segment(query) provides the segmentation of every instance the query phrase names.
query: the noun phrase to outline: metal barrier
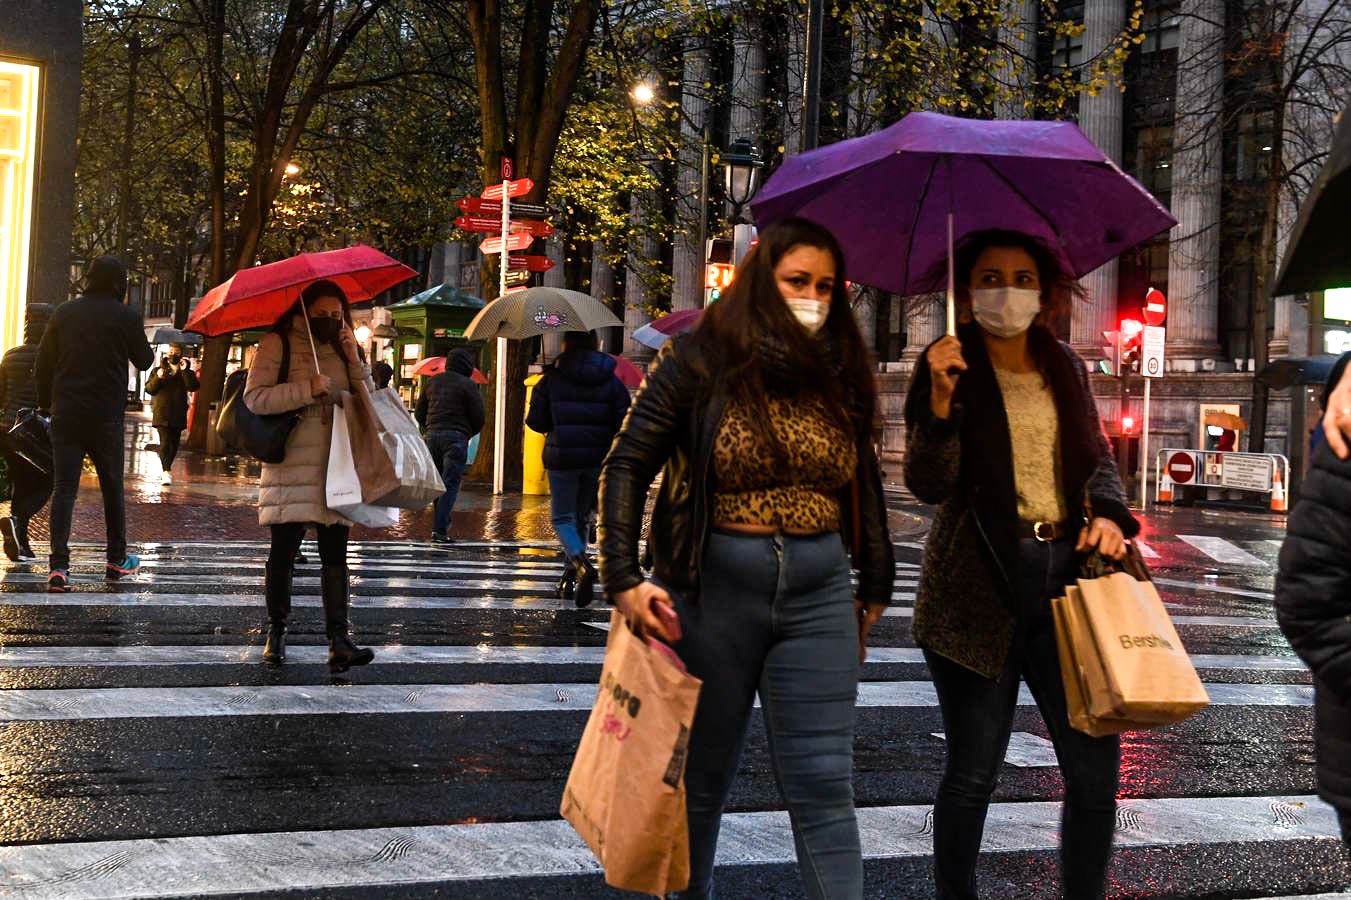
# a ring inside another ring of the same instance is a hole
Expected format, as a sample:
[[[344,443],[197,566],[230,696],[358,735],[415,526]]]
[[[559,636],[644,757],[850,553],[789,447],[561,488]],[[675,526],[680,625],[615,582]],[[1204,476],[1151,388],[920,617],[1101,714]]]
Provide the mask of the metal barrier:
[[[1290,463],[1286,456],[1278,454],[1229,452],[1165,447],[1157,452],[1155,470],[1155,502],[1172,502],[1177,487],[1213,488],[1244,491],[1270,495],[1270,510],[1285,513],[1288,508],[1287,487],[1290,475]]]

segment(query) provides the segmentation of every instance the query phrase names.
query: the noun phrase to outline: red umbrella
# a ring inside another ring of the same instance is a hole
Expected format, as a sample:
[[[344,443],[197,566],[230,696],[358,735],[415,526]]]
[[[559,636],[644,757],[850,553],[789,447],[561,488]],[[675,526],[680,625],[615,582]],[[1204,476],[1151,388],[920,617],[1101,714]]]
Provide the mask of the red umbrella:
[[[617,363],[615,374],[624,385],[629,388],[636,388],[640,386],[644,377],[644,371],[626,357],[608,353]]]
[[[635,341],[653,349],[660,349],[671,337],[694,329],[699,324],[703,309],[690,309],[670,313],[658,318],[636,330],[632,336]]]
[[[436,356],[423,359],[416,364],[412,371],[412,375],[430,377],[443,373],[446,368],[446,356]],[[488,383],[487,376],[475,367],[470,376],[471,380],[477,384],[483,385]]]
[[[303,288],[316,280],[328,279],[339,285],[352,303],[369,300],[391,287],[416,276],[417,272],[369,246],[358,245],[338,250],[302,254],[273,263],[242,269],[228,280],[209,291],[198,304],[185,329],[211,337],[243,330],[269,327],[297,301]]]

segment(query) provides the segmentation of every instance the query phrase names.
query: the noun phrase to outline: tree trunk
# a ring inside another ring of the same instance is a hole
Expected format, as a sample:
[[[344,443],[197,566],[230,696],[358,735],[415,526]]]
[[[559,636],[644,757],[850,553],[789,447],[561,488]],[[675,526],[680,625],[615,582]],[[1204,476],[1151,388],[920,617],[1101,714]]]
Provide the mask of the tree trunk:
[[[226,227],[226,158],[224,95],[225,89],[223,66],[226,23],[226,0],[210,0],[210,20],[207,24],[208,40],[208,145],[211,215],[211,286],[219,285],[226,277],[227,240]],[[189,434],[188,445],[191,449],[204,450],[207,444],[209,413],[212,404],[219,401],[223,388],[231,338],[225,336],[206,340],[200,371],[200,386],[195,407],[201,414],[194,414]]]
[[[1249,452],[1264,453],[1269,397],[1269,387],[1255,376],[1267,366],[1269,351],[1267,330],[1273,299],[1270,292],[1274,289],[1281,188],[1284,175],[1283,166],[1284,104],[1277,104],[1273,113],[1273,137],[1266,189],[1264,220],[1256,266],[1256,283],[1252,327],[1251,356],[1254,361],[1249,447]],[[1300,440],[1300,436],[1291,435],[1290,440]],[[1281,74],[1278,61],[1277,75]]]

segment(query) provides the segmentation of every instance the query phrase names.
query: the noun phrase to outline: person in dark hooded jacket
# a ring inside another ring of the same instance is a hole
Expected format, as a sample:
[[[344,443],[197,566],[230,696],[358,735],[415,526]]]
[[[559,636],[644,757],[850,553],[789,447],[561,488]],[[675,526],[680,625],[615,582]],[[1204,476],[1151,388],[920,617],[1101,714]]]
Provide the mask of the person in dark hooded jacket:
[[[446,370],[430,379],[418,400],[416,412],[417,421],[424,430],[428,447],[440,468],[446,491],[435,503],[432,539],[433,543],[450,543],[449,530],[451,516],[467,463],[469,441],[483,429],[485,414],[481,392],[470,378],[476,361],[473,353],[465,348],[457,348],[447,355]]]
[[[25,343],[5,353],[0,365],[0,406],[3,410],[3,427],[6,432],[13,426],[22,410],[35,409],[39,406],[36,382],[33,372],[38,350],[53,309],[50,304],[29,304],[25,314]],[[51,474],[38,469],[13,452],[6,451],[5,455],[11,488],[11,515],[0,520],[0,535],[6,556],[12,561],[30,561],[36,559],[29,543],[28,527],[30,519],[45,505],[52,492]]]
[[[146,382],[145,390],[152,398],[152,423],[159,435],[163,484],[171,483],[171,469],[180,446],[182,432],[188,427],[189,395],[199,389],[199,381],[188,362],[178,350],[164,357]]]
[[[123,480],[128,366],[145,371],[155,362],[138,310],[126,305],[127,270],[118,258],[106,255],[95,260],[86,277],[84,295],[57,307],[38,350],[35,371],[40,407],[51,410],[54,488],[50,519],[51,557],[48,592],[63,593],[69,590],[69,532],[85,455],[93,460],[102,493],[108,539],[105,577],[112,582],[139,570],[139,557],[127,553]]]
[[[596,338],[593,332],[566,332],[562,352],[535,387],[526,425],[547,437],[543,460],[550,484],[552,523],[569,562],[557,587],[561,599],[571,594],[579,608],[589,605],[599,573],[587,557],[584,535],[596,503],[601,466],[625,418],[631,402],[630,394],[615,374],[616,360],[598,351]]]
[[[1334,391],[1324,395],[1326,439],[1313,452],[1311,465],[1288,523],[1287,537],[1280,552],[1274,604],[1280,626],[1295,651],[1312,671],[1314,682],[1314,720],[1318,794],[1338,811],[1343,839],[1351,847],[1351,460],[1344,459],[1334,450],[1333,437],[1344,440],[1338,418],[1348,413]],[[1344,356],[1329,381],[1329,387],[1338,386],[1350,355]]]

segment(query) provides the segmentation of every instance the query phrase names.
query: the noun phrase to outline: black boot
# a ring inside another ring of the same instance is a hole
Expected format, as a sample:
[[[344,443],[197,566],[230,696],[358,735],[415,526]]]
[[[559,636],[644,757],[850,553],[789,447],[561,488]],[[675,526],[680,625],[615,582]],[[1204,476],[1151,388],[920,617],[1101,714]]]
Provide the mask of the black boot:
[[[556,595],[561,600],[573,600],[576,581],[576,570],[570,558],[563,571],[556,587]]]
[[[268,614],[268,630],[263,653],[263,660],[268,663],[279,664],[285,661],[287,623],[291,610],[293,567],[289,565],[278,568],[268,561],[265,570],[265,597]]]
[[[594,588],[598,580],[598,572],[584,553],[571,558],[571,565],[576,581],[574,596],[574,601],[577,608],[584,608],[590,605],[593,599]]]
[[[348,578],[348,568],[344,565],[330,566],[325,564],[321,569],[321,584],[327,636],[329,640],[328,664],[331,673],[341,673],[353,666],[365,665],[373,661],[374,653],[370,648],[358,648],[350,638]]]

